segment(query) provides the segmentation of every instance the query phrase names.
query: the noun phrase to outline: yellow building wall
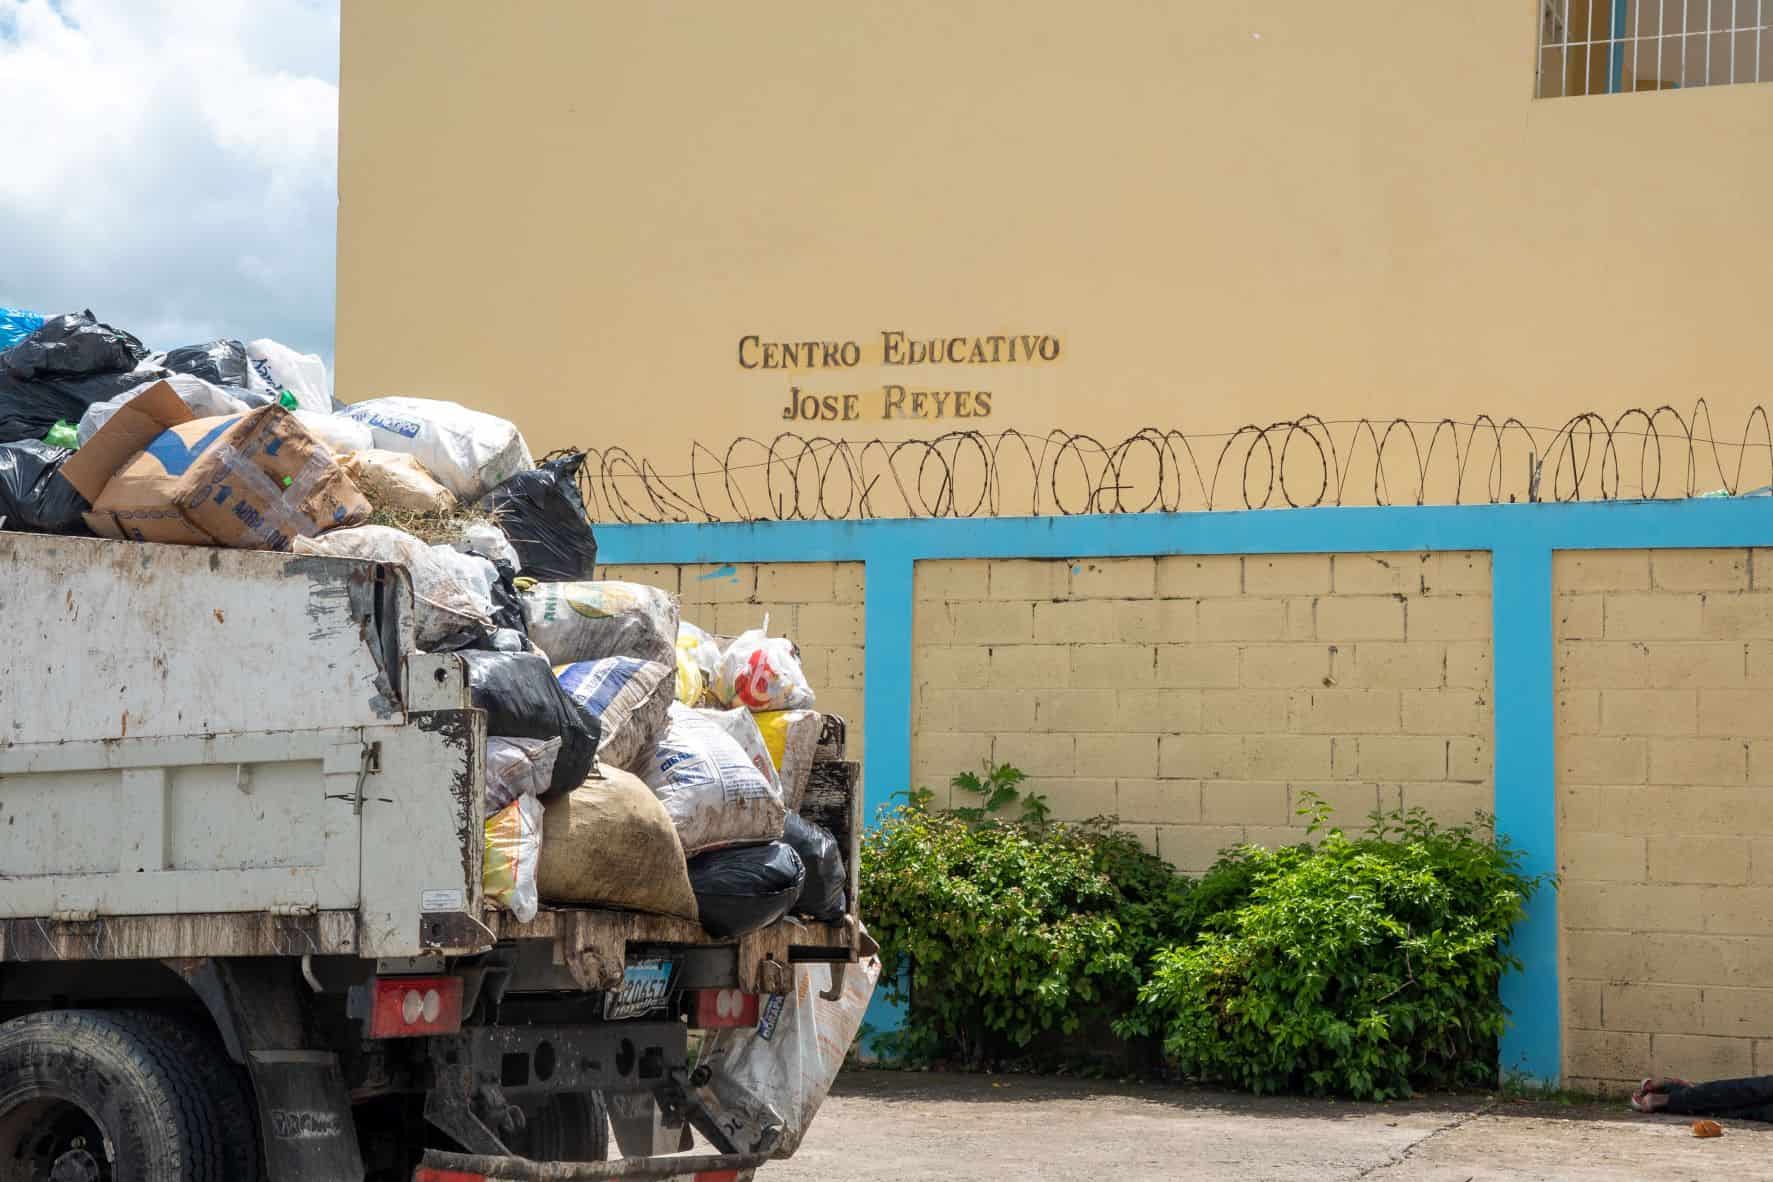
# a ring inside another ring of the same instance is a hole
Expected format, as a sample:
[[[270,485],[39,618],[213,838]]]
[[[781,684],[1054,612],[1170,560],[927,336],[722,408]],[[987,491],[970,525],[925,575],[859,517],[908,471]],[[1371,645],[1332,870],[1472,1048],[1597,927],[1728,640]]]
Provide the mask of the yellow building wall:
[[[1733,440],[1766,386],[1765,290],[1773,259],[1767,216],[1773,184],[1773,86],[1736,85],[1658,94],[1534,100],[1538,0],[1085,5],[1037,0],[879,5],[632,3],[355,0],[343,8],[337,369],[344,398],[401,393],[453,398],[516,418],[538,452],[567,444],[626,449],[670,474],[688,470],[690,445],[806,427],[782,419],[791,391],[854,401],[855,418],[811,427],[846,437],[920,438],[956,428],[1084,431],[1115,440],[1147,424],[1206,433],[1304,415],[1561,421],[1576,412],[1710,400],[1718,433]],[[913,340],[1028,336],[1034,361],[888,367],[889,331]],[[767,342],[854,342],[856,366],[761,369]],[[882,418],[889,386],[974,395],[922,399],[923,417]],[[1370,496],[1370,469],[1350,481],[1350,497]]]
[[[1109,815],[1183,872],[1203,872],[1223,848],[1249,841],[1273,845],[1304,841],[1303,793],[1314,792],[1335,808],[1334,822],[1356,831],[1375,808],[1422,807],[1440,819],[1461,823],[1493,808],[1489,564],[1487,554],[1436,554],[1164,557],[1074,561],[920,562],[915,573],[913,781],[949,804],[951,776],[991,762],[1014,764],[1063,821]]]
[[[1651,1074],[1710,1079],[1773,1072],[1773,658],[1773,551],[1691,550],[1567,553],[1556,556],[1557,726],[1565,1081],[1570,1086],[1623,1089]]]

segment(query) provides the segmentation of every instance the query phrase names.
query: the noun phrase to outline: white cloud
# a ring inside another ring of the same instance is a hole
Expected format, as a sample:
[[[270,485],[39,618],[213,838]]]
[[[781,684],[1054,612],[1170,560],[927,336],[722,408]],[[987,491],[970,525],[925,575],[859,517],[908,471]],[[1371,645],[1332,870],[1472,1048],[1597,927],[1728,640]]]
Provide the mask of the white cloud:
[[[0,0],[0,303],[50,313],[87,308],[161,348],[218,337],[273,337],[302,350],[332,354],[337,155],[339,0]]]

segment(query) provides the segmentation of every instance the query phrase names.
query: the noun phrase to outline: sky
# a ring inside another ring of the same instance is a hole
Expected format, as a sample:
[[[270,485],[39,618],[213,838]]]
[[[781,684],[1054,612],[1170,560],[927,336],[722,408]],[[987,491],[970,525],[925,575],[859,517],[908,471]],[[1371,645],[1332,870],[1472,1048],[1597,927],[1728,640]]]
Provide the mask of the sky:
[[[86,309],[161,349],[215,338],[269,338],[332,359],[337,190],[339,0],[0,0],[0,304],[49,314]]]

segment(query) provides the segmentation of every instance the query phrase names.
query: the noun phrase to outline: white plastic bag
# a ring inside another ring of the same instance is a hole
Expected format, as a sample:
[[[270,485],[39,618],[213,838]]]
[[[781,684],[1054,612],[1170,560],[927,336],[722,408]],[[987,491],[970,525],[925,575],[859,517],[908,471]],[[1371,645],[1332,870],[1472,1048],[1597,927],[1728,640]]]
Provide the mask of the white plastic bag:
[[[443,559],[421,540],[401,530],[383,526],[367,525],[331,531],[314,538],[296,538],[292,546],[296,553],[362,559],[401,564],[408,570],[414,587],[416,639],[421,650],[430,651],[432,647],[465,633],[483,634],[491,630],[491,579],[483,577],[482,567],[491,572],[490,564],[441,547],[452,559]]]
[[[672,701],[665,730],[654,749],[640,757],[636,770],[665,805],[688,856],[726,845],[777,840],[782,834],[787,814],[778,787],[760,773],[737,742],[709,715]]]
[[[371,428],[376,447],[413,455],[441,483],[450,489],[464,504],[471,504],[500,482],[535,465],[525,441],[512,422],[446,401],[403,397],[386,397],[355,404],[339,413]]]
[[[535,918],[539,908],[537,873],[543,834],[544,806],[537,797],[525,794],[486,820],[482,888],[485,901],[510,912],[520,922],[526,923]]]
[[[734,740],[760,774],[770,783],[777,796],[784,796],[780,777],[760,728],[750,711],[740,706],[730,710],[702,710],[697,712],[718,724],[725,733]]]
[[[476,601],[484,608],[489,620],[493,611],[493,590],[499,579],[498,572],[490,561],[477,555],[463,553],[448,545],[435,544],[429,549],[439,566],[451,572],[462,585],[471,589]]]
[[[869,955],[844,968],[841,993],[829,1000],[833,965],[801,964],[794,967],[794,992],[788,995],[769,995],[760,999],[759,1021],[754,1029],[720,1031],[700,1063],[708,1065],[716,1076],[737,1085],[768,1106],[782,1124],[783,1134],[772,1155],[787,1159],[798,1149],[819,1108],[831,1088],[858,1033],[881,972],[880,958]]]
[[[713,695],[720,704],[727,707],[743,706],[753,711],[771,711],[812,708],[815,703],[814,693],[807,681],[792,642],[785,638],[767,636],[768,620],[766,615],[763,627],[743,632],[722,654],[713,687]]]
[[[367,426],[337,414],[297,409],[293,412],[309,432],[328,446],[337,457],[374,448],[373,434]]]
[[[163,379],[197,418],[233,416],[247,412],[251,407],[233,391],[190,375],[174,373],[165,378],[148,381],[112,398],[89,406],[79,421],[76,438],[83,447],[99,429],[120,408]]]
[[[300,410],[327,413],[333,409],[329,383],[324,360],[316,354],[302,354],[272,339],[262,338],[247,343],[245,349],[252,371],[274,392],[288,391]]]
[[[515,573],[521,573],[521,562],[515,549],[502,529],[488,522],[476,522],[465,526],[459,539],[452,546],[460,552],[479,556],[496,563],[501,561],[509,564]]]
[[[448,513],[456,507],[455,496],[431,476],[411,455],[372,448],[348,453],[338,461],[346,474],[374,508],[417,513]]]
[[[487,741],[485,803],[487,817],[525,795],[540,797],[549,791],[553,771],[562,743],[560,737],[548,739],[489,737]]]

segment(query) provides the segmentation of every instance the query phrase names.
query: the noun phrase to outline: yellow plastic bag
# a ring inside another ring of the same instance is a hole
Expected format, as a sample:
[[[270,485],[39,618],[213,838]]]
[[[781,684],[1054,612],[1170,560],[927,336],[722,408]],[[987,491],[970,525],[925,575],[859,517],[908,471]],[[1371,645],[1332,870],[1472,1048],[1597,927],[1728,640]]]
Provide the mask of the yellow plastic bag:
[[[705,631],[687,621],[681,621],[676,638],[677,683],[675,699],[687,706],[701,706],[711,686],[720,657],[720,649]]]
[[[778,774],[780,774],[786,741],[788,715],[802,712],[781,711],[755,713],[754,719],[764,739],[765,745]]]
[[[510,912],[521,922],[530,922],[539,910],[537,871],[542,839],[544,809],[537,797],[525,794],[486,820],[483,868],[483,893],[485,901]]]
[[[791,808],[797,809],[806,789],[822,725],[820,714],[814,710],[786,710],[782,711],[759,712],[753,715],[780,778],[785,800]]]
[[[754,717],[776,769],[781,772],[791,729],[799,731],[810,726],[815,745],[817,740],[817,712],[809,710],[784,710],[755,713]]]
[[[691,706],[699,705],[706,691],[706,683],[701,670],[695,663],[693,654],[686,652],[680,637],[676,652],[676,670],[675,697],[678,702]]]

